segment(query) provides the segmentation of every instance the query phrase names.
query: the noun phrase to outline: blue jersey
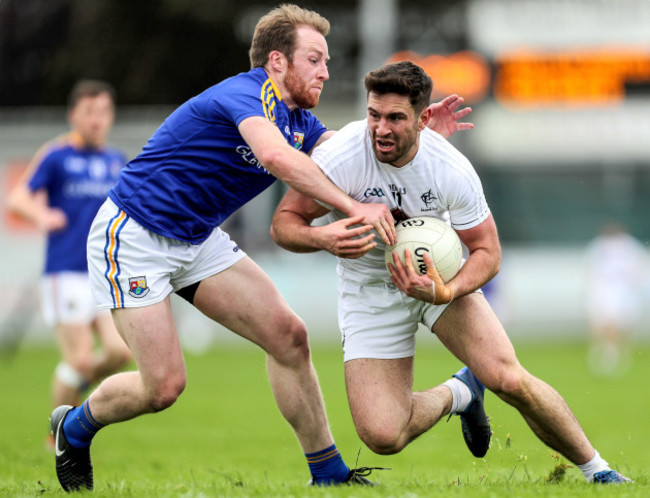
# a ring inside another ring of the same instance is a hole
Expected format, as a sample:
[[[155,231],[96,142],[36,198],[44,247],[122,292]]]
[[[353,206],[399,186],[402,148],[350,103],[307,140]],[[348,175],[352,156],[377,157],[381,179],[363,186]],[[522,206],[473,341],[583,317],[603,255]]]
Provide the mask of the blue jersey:
[[[109,193],[110,198],[133,219],[146,228],[161,235],[195,244],[200,243],[233,212],[267,188],[276,180],[256,158],[238,130],[239,123],[248,117],[257,116],[265,117],[277,126],[289,144],[297,149],[310,150],[326,129],[311,112],[300,109],[291,111],[282,100],[278,90],[263,68],[256,68],[227,79],[184,103],[167,118],[150,139],[139,155],[127,164],[116,185]]]
[[[91,224],[99,208],[106,199],[109,189],[114,186],[127,159],[120,151],[112,148],[92,149],[80,147],[68,139],[55,142],[45,153],[28,183],[28,188],[33,191],[44,189],[48,192],[49,206],[61,209],[67,218],[67,225],[63,230],[50,232],[47,238],[45,273],[56,273],[64,271],[87,272],[86,243]]]

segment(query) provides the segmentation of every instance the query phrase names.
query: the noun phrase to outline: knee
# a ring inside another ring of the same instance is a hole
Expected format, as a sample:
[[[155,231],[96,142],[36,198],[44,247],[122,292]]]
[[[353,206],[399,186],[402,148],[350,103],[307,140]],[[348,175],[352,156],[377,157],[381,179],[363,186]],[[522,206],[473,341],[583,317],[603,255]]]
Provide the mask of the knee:
[[[529,397],[530,389],[530,374],[519,365],[500,369],[497,374],[490,377],[484,383],[486,387],[493,392],[500,398],[510,404],[516,405],[524,401]]]
[[[272,329],[266,335],[268,338],[265,348],[268,354],[272,356],[278,363],[287,366],[299,364],[309,360],[310,354],[309,344],[307,330],[303,321],[296,314],[290,313],[275,322]]]
[[[75,371],[80,375],[86,379],[90,379],[92,371],[92,353],[87,353],[79,352],[79,353],[72,355],[68,357],[67,364]]]
[[[147,401],[152,411],[156,412],[161,411],[172,406],[184,390],[186,385],[186,376],[184,372],[182,373],[168,375],[154,382],[147,390],[148,399]]]
[[[357,428],[358,436],[370,450],[377,454],[384,455],[390,455],[395,454],[401,451],[405,445],[402,441],[401,435],[398,431],[388,427],[382,428],[377,427],[373,428]]]

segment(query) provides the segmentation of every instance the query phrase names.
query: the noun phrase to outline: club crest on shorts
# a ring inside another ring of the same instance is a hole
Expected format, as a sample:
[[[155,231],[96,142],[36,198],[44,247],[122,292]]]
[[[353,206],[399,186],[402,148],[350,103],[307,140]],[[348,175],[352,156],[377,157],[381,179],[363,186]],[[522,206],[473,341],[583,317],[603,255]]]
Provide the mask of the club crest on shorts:
[[[148,294],[150,290],[147,285],[146,278],[145,276],[139,276],[135,277],[129,277],[129,295],[135,298],[141,298]]]

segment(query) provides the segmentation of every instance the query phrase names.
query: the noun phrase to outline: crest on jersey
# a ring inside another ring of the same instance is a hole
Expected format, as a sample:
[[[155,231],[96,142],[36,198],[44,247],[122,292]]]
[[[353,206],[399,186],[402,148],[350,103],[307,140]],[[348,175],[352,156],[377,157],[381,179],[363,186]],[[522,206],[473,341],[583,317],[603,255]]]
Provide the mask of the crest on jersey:
[[[129,295],[135,298],[141,298],[148,294],[150,290],[147,285],[146,276],[139,276],[135,277],[129,277]]]
[[[294,131],[293,137],[294,139],[294,148],[298,149],[299,150],[301,149],[304,141],[304,132]]]

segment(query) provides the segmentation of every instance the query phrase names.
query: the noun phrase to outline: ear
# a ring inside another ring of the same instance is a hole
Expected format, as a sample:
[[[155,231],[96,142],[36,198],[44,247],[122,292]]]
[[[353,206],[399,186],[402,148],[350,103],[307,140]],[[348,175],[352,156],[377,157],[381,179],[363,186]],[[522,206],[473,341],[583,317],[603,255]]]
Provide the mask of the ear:
[[[285,55],[279,51],[275,50],[270,52],[269,57],[269,62],[268,62],[270,69],[274,72],[279,73],[283,73],[287,66],[287,59]]]
[[[432,113],[431,106],[427,106],[421,113],[418,119],[418,131],[422,131],[427,125],[432,115]]]

